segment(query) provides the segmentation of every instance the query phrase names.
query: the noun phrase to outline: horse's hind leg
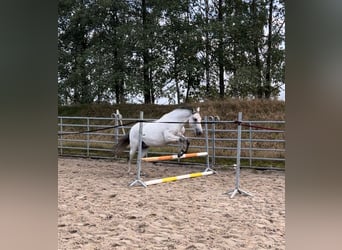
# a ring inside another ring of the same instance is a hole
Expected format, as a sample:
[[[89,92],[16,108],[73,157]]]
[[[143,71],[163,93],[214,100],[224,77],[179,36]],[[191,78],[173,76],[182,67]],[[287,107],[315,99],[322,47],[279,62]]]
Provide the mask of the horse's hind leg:
[[[128,172],[130,172],[131,168],[131,163],[137,149],[138,149],[138,145],[134,145],[136,144],[132,145],[131,149],[130,150],[128,164]],[[145,156],[147,154],[149,146],[147,146],[143,141],[142,144],[141,158]]]
[[[141,158],[142,158],[146,156],[149,148],[148,144],[147,146],[143,141],[142,144],[142,151]]]
[[[131,151],[130,150],[128,161],[128,168],[127,172],[129,173],[131,169],[131,162],[134,155],[134,151],[132,155]]]
[[[136,145],[131,145],[130,148],[128,163],[128,173],[130,172],[131,168],[131,163],[136,151],[137,147]]]

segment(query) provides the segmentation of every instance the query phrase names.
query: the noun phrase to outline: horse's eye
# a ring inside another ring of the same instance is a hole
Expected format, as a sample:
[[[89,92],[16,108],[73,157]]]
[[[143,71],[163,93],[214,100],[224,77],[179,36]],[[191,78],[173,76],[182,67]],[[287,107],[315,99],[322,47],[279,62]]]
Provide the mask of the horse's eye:
[[[193,118],[194,122],[197,122],[197,118]]]

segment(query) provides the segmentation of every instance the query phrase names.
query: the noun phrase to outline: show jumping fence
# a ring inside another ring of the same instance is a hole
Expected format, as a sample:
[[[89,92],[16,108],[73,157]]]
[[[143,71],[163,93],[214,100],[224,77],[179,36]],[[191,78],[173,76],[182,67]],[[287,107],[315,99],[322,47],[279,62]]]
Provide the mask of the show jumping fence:
[[[209,154],[206,152],[201,152],[197,153],[190,153],[184,154],[181,156],[179,158],[177,154],[164,156],[150,157],[148,157],[142,158],[142,161],[150,162],[159,161],[171,160],[178,159],[188,158],[197,157],[206,156]]]
[[[61,156],[71,156],[97,158],[106,158],[111,159],[115,158],[122,159],[127,157],[128,153],[117,156],[113,156],[113,147],[124,134],[137,122],[138,118],[124,118],[117,112],[110,117],[76,117],[58,116],[58,154]],[[241,121],[241,167],[250,167],[284,169],[285,165],[285,121]],[[233,165],[236,161],[238,127],[236,121],[230,121],[220,120],[210,116],[203,125],[205,131],[204,135],[197,137],[191,137],[192,133],[191,128],[186,128],[186,135],[191,141],[189,153],[203,151],[208,152],[211,163],[211,165]],[[150,148],[149,152],[149,156],[158,156],[174,154],[178,153],[178,145],[170,145],[160,148]],[[191,164],[206,164],[206,158],[190,158],[178,159],[178,163]],[[209,148],[206,144],[206,139],[209,140]],[[151,121],[154,119],[143,119],[146,121]]]

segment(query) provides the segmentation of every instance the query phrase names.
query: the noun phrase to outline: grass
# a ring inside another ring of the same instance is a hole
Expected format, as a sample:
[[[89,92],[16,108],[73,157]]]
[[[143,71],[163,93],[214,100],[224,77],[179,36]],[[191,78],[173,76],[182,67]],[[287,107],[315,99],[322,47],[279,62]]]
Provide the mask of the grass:
[[[159,117],[163,114],[172,110],[177,107],[183,106],[200,107],[202,117],[218,115],[223,120],[236,120],[238,112],[243,112],[243,120],[257,120],[261,121],[268,120],[285,120],[285,102],[276,100],[264,100],[262,99],[250,100],[227,99],[222,101],[208,101],[200,103],[195,103],[184,105],[167,105],[145,104],[100,104],[80,105],[62,106],[58,107],[58,116],[74,116],[97,117],[111,117],[111,115],[117,108],[124,117],[139,118],[139,111],[144,111],[144,118],[154,118]]]

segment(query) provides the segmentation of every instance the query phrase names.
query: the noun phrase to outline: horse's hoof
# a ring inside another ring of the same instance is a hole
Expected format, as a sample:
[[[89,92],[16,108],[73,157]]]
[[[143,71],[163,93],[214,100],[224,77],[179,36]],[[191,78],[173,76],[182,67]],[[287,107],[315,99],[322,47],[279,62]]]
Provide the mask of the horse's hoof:
[[[178,154],[178,158],[180,158],[184,153],[184,151],[182,149]]]

